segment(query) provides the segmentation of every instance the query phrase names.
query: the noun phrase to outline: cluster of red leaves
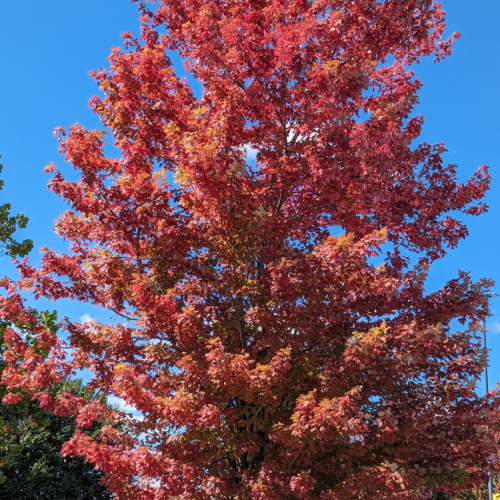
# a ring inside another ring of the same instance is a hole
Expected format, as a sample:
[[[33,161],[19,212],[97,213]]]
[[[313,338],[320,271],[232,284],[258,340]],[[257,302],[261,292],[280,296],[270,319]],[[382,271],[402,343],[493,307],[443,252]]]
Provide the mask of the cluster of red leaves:
[[[47,339],[48,360],[30,358],[22,339],[10,332],[3,382],[32,392],[69,370],[91,369],[93,389],[118,396],[142,412],[143,418],[129,421],[126,433],[105,425],[98,440],[83,432],[92,418],[113,419],[103,408],[65,397],[49,404],[78,415],[81,431],[65,446],[65,453],[83,455],[106,473],[109,489],[122,499],[281,499],[427,498],[435,486],[453,490],[485,479],[484,471],[497,461],[492,417],[497,401],[478,398],[473,389],[483,365],[476,327],[486,313],[487,280],[474,284],[465,273],[430,295],[423,291],[428,266],[467,235],[466,227],[448,213],[481,214],[486,208],[481,202],[490,180],[483,167],[465,184],[456,183],[456,166],[442,164],[443,145],[415,144],[424,119],[412,115],[420,84],[408,67],[425,56],[448,56],[454,38],[443,42],[444,12],[429,0],[160,0],[153,11],[141,1],[142,40],[125,35],[126,50],[113,49],[110,70],[93,73],[105,97],[90,101],[121,153],[118,160],[104,155],[104,133],[73,125],[68,136],[60,129],[61,151],[81,176],[70,182],[52,165],[50,188],[72,207],[58,219],[56,231],[71,244],[69,255],[45,250],[40,269],[23,262],[18,287],[31,289],[36,296],[77,299],[113,311],[124,323],[65,323],[73,355],[62,360],[56,338]],[[166,51],[177,50],[204,89],[199,99],[173,69]],[[11,320],[24,312],[15,294],[4,301],[3,316]],[[373,264],[383,245],[391,250],[382,265]],[[408,250],[420,254],[419,264],[411,268]],[[453,332],[449,324],[458,318],[464,331]],[[245,157],[248,151],[256,151],[255,165]]]

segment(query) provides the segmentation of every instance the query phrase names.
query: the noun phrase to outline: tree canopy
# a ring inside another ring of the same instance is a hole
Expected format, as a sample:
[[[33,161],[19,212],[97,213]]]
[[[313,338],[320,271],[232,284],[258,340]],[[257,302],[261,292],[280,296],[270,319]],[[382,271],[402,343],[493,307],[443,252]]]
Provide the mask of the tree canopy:
[[[62,152],[81,177],[73,181],[54,165],[49,165],[50,188],[71,206],[57,221],[56,230],[71,246],[67,253],[45,249],[40,267],[21,262],[18,282],[5,282],[10,294],[3,299],[1,314],[6,321],[31,321],[38,346],[51,355],[43,357],[13,329],[7,329],[4,381],[9,387],[29,393],[54,415],[75,415],[78,431],[64,446],[65,454],[85,457],[105,473],[108,490],[121,499],[230,499],[267,500],[428,499],[435,490],[451,493],[483,481],[498,461],[496,393],[478,397],[473,388],[484,367],[478,331],[488,311],[486,294],[493,283],[485,279],[475,283],[464,271],[436,292],[425,292],[428,268],[468,235],[464,215],[479,215],[487,209],[482,200],[491,182],[487,167],[481,167],[466,183],[457,181],[457,166],[444,163],[445,146],[418,141],[424,119],[414,113],[421,84],[410,68],[429,55],[439,61],[450,54],[458,33],[444,40],[445,12],[430,0],[160,0],[155,3],[139,2],[142,26],[140,40],[125,33],[125,49],[112,49],[109,69],[93,72],[103,95],[90,101],[105,130],[88,130],[79,125],[57,130]],[[115,314],[110,322],[64,323],[70,349],[25,308],[20,289],[51,299],[67,298],[91,303]],[[83,367],[94,374],[88,390],[117,395],[142,413],[142,418],[130,418],[126,426],[131,435],[104,424],[96,437],[84,431],[94,421],[113,422],[119,417],[103,404],[63,392],[56,397],[44,389]],[[200,99],[176,72],[167,54],[175,49],[204,89]],[[108,131],[119,158],[107,157],[104,148]]]

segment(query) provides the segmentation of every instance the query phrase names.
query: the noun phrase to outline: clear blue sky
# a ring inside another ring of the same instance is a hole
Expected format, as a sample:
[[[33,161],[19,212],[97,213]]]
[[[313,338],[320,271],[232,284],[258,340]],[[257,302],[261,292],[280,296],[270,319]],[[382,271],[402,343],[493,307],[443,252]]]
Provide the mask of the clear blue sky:
[[[98,128],[100,124],[87,105],[89,98],[97,92],[95,84],[88,74],[89,70],[106,66],[111,46],[121,44],[120,34],[125,31],[137,31],[139,24],[135,6],[126,0],[50,0],[32,2],[2,2],[0,21],[0,152],[5,169],[1,175],[5,183],[0,199],[11,202],[15,211],[29,215],[30,223],[22,236],[34,239],[35,247],[32,257],[37,262],[39,249],[43,246],[60,249],[61,243],[52,231],[54,219],[64,210],[64,206],[46,187],[48,177],[42,169],[51,161],[62,164],[52,132],[56,126],[67,127],[76,121],[90,128]],[[458,269],[471,271],[474,278],[491,277],[499,282],[496,289],[500,294],[500,237],[498,233],[500,212],[500,175],[497,148],[500,143],[498,83],[500,79],[498,28],[500,24],[500,1],[493,0],[442,0],[448,15],[449,32],[458,31],[463,34],[452,57],[437,65],[429,60],[414,69],[424,84],[417,112],[426,118],[423,137],[427,142],[445,142],[449,150],[446,161],[458,164],[460,177],[466,179],[480,164],[489,164],[494,182],[486,200],[491,206],[488,215],[469,219],[470,237],[445,259],[434,265],[428,284],[429,290],[439,289],[447,280],[455,277]],[[500,381],[500,297],[491,305],[495,316],[488,321],[488,342],[492,350],[490,357],[490,386]],[[64,301],[56,306],[60,314],[76,319],[86,314],[105,320],[102,313],[86,305]],[[0,274],[15,275],[5,257],[0,263]],[[42,302],[38,307],[56,307]]]

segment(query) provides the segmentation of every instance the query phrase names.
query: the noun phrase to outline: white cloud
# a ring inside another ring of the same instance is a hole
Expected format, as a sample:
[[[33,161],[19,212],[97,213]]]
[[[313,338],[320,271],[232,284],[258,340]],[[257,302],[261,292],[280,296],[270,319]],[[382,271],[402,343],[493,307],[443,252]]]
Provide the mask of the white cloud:
[[[85,314],[79,317],[81,323],[83,324],[88,323],[93,321],[93,318],[87,313],[85,313]]]
[[[492,333],[499,334],[500,332],[500,323],[498,320],[495,320],[487,322],[486,327],[487,327],[487,331]]]
[[[139,411],[132,405],[128,403],[122,398],[112,395],[107,397],[107,403],[112,406],[118,407],[118,410],[128,414],[129,422],[134,421],[137,423],[139,422],[143,422],[145,418],[143,414]],[[148,437],[147,433],[142,432],[136,436],[140,443],[145,443]],[[133,433],[133,428],[128,427],[129,431]]]
[[[307,136],[300,134],[292,128],[289,130],[287,138],[288,142],[302,142],[306,140],[313,140],[317,137],[318,133],[316,132],[311,132],[307,134]],[[255,148],[248,144],[244,146],[245,156],[247,160],[256,160],[256,157],[260,150]]]
[[[107,400],[108,404],[113,405],[111,406],[116,406],[120,409],[118,410],[129,413],[138,413],[137,409],[132,405],[128,404],[125,400],[119,397],[115,396],[111,395],[113,396],[108,396]]]
[[[247,159],[251,160],[255,160],[256,159],[256,155],[260,151],[256,149],[249,145],[246,145],[245,148],[245,155]]]

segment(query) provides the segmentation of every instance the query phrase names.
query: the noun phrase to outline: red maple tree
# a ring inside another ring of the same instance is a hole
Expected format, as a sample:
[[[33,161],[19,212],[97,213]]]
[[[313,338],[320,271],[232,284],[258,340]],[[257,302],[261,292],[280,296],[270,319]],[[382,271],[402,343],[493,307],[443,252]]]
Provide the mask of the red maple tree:
[[[28,391],[54,412],[77,414],[80,428],[64,452],[84,456],[107,474],[108,487],[121,499],[341,499],[428,498],[434,489],[453,490],[485,479],[485,470],[496,462],[491,413],[495,408],[494,396],[478,398],[473,387],[483,368],[477,323],[488,313],[485,295],[491,282],[473,283],[465,272],[433,294],[424,292],[427,268],[467,235],[466,226],[449,213],[478,215],[487,209],[481,201],[490,181],[484,166],[467,183],[457,183],[455,166],[443,164],[444,145],[417,144],[424,118],[412,115],[421,84],[409,68],[424,56],[447,57],[457,34],[444,41],[444,11],[428,0],[160,0],[154,7],[140,1],[142,39],[125,34],[125,50],[113,49],[110,69],[93,73],[105,97],[90,101],[121,155],[116,159],[104,155],[105,132],[73,126],[68,135],[59,129],[62,153],[80,174],[79,181],[68,180],[52,165],[50,188],[71,206],[58,220],[55,230],[71,244],[68,255],[45,250],[41,267],[20,263],[21,278],[3,301],[2,317],[12,319],[29,313],[16,291],[28,288],[37,296],[76,299],[114,312],[118,322],[65,323],[71,355],[63,355],[61,340],[34,324],[37,348],[53,352],[47,360],[11,329],[3,382]],[[114,417],[108,408],[67,395],[54,399],[46,387],[82,367],[92,371],[91,389],[119,396],[142,413],[142,419],[129,418],[128,433],[106,424],[97,440],[84,432],[94,419],[112,423]],[[204,89],[200,99],[174,70],[167,51],[176,50]],[[459,332],[450,324],[459,319]]]

